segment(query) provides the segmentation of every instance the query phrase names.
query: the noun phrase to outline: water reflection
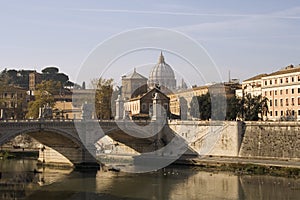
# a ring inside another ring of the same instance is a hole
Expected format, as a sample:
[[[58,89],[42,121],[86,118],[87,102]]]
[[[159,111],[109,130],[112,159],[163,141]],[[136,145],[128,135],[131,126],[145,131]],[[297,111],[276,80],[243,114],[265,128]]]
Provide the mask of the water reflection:
[[[265,176],[238,176],[231,173],[224,173],[204,172],[194,167],[173,166],[155,172],[139,174],[134,174],[108,171],[103,169],[97,172],[82,172],[63,169],[40,168],[36,168],[36,161],[12,161],[9,160],[0,162],[0,169],[2,173],[0,189],[0,199],[31,199],[29,200],[41,199],[45,200],[52,199],[87,199],[91,200],[96,199],[193,199],[298,199],[300,190],[300,180],[289,178]],[[42,173],[33,173],[35,168]]]

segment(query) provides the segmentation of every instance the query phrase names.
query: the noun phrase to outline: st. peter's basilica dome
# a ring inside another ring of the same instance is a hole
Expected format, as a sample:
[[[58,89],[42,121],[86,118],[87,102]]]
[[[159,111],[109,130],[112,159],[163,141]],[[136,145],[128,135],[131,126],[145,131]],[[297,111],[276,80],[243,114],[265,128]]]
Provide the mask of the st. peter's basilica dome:
[[[154,66],[150,73],[148,81],[148,86],[151,88],[155,87],[155,86],[157,83],[160,87],[170,89],[168,90],[176,89],[176,81],[174,72],[170,65],[169,65],[165,62],[163,54],[161,52],[158,63]]]

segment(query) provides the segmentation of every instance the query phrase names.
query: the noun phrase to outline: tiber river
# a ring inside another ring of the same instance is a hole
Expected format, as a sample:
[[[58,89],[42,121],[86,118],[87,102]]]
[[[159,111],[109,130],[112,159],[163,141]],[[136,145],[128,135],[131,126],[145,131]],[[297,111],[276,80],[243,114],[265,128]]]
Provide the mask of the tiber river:
[[[100,170],[97,172],[80,172],[66,169],[40,168],[37,170],[42,173],[34,173],[34,169],[38,169],[34,160],[0,160],[0,169],[1,173],[0,182],[0,199],[15,199],[46,200],[50,199],[61,200],[82,200],[107,199],[111,200],[118,199],[159,199],[163,200],[174,199],[182,200],[199,199],[251,199],[255,200],[260,199],[300,199],[300,180],[291,178],[251,175],[245,175],[239,176],[231,173],[221,172],[216,173],[200,171],[198,167],[176,166],[171,166],[155,172],[139,174],[135,174]]]

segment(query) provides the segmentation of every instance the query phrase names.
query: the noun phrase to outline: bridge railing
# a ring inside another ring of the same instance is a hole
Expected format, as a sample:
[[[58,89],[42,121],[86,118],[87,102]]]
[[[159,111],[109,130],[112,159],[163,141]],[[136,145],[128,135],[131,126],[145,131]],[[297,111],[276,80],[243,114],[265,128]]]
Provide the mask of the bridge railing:
[[[126,121],[108,120],[94,119],[90,120],[76,119],[16,119],[18,120],[12,119],[7,119],[1,120],[0,118],[0,122],[97,122],[95,121],[102,122],[133,122],[148,123],[151,121],[147,120],[134,120]]]

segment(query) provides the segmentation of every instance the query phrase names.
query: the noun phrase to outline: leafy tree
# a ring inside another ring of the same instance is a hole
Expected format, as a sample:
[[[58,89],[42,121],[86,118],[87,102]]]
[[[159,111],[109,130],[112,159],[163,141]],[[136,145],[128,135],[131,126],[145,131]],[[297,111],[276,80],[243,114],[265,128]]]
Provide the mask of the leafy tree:
[[[199,96],[193,96],[191,101],[190,104],[190,115],[195,118],[200,118],[199,105]]]
[[[62,88],[61,82],[49,80],[51,81],[41,81],[43,82],[37,85],[37,89],[35,92],[34,97],[35,95],[35,100],[28,103],[28,112],[26,115],[27,118],[38,118],[39,110],[39,108],[41,108],[45,106],[49,106],[53,108],[55,103],[54,99],[54,95],[59,94]]]
[[[60,70],[56,67],[46,67],[48,68],[44,68],[42,71],[43,74],[57,74],[59,71]]]
[[[7,70],[8,69],[5,69],[1,71],[0,76],[0,87],[2,87],[6,85],[9,85],[11,80],[11,78],[8,73]]]
[[[261,95],[252,97],[251,94],[248,94],[241,100],[242,104],[242,115],[245,121],[257,121],[261,119],[268,111],[268,103],[267,105],[268,100],[265,96],[264,99]]]
[[[207,120],[211,118],[211,103],[210,94],[208,93],[200,96],[193,96],[190,105],[191,109],[190,112],[191,116],[196,117],[194,118],[199,118],[202,120]]]
[[[211,118],[211,100],[210,95],[211,94],[207,93],[206,94],[199,96],[198,103],[199,101],[199,109],[200,115],[200,119],[205,120],[207,120]]]
[[[82,86],[81,88],[85,90],[86,89],[86,85],[85,81],[83,81]]]
[[[5,81],[8,85],[12,85],[27,89],[28,89],[29,84],[29,74],[34,71],[30,70],[18,70],[18,71],[13,69],[9,70],[5,69],[0,73],[0,79],[6,80]]]
[[[268,99],[260,95],[252,97],[250,94],[246,95],[244,98],[240,99],[235,96],[225,98],[225,96],[221,95],[220,96],[216,95],[211,99],[211,95],[209,93],[199,96],[194,96],[190,104],[191,109],[189,114],[193,117],[198,118],[202,120],[207,120],[211,118],[223,120],[225,115],[226,110],[226,120],[236,120],[237,117],[241,118],[247,121],[256,121],[261,120],[264,115],[268,112]],[[212,114],[212,101],[213,99],[213,104],[214,108]],[[226,101],[226,104],[222,103]]]
[[[96,115],[98,119],[111,119],[112,117],[112,103],[111,98],[112,100],[113,86],[113,79],[109,79],[99,78],[98,80],[94,80],[92,83],[96,89],[95,96],[95,109]]]
[[[231,97],[227,98],[227,105],[226,120],[236,120],[236,119],[242,111],[241,105],[242,103],[240,99],[239,99],[234,95]]]

